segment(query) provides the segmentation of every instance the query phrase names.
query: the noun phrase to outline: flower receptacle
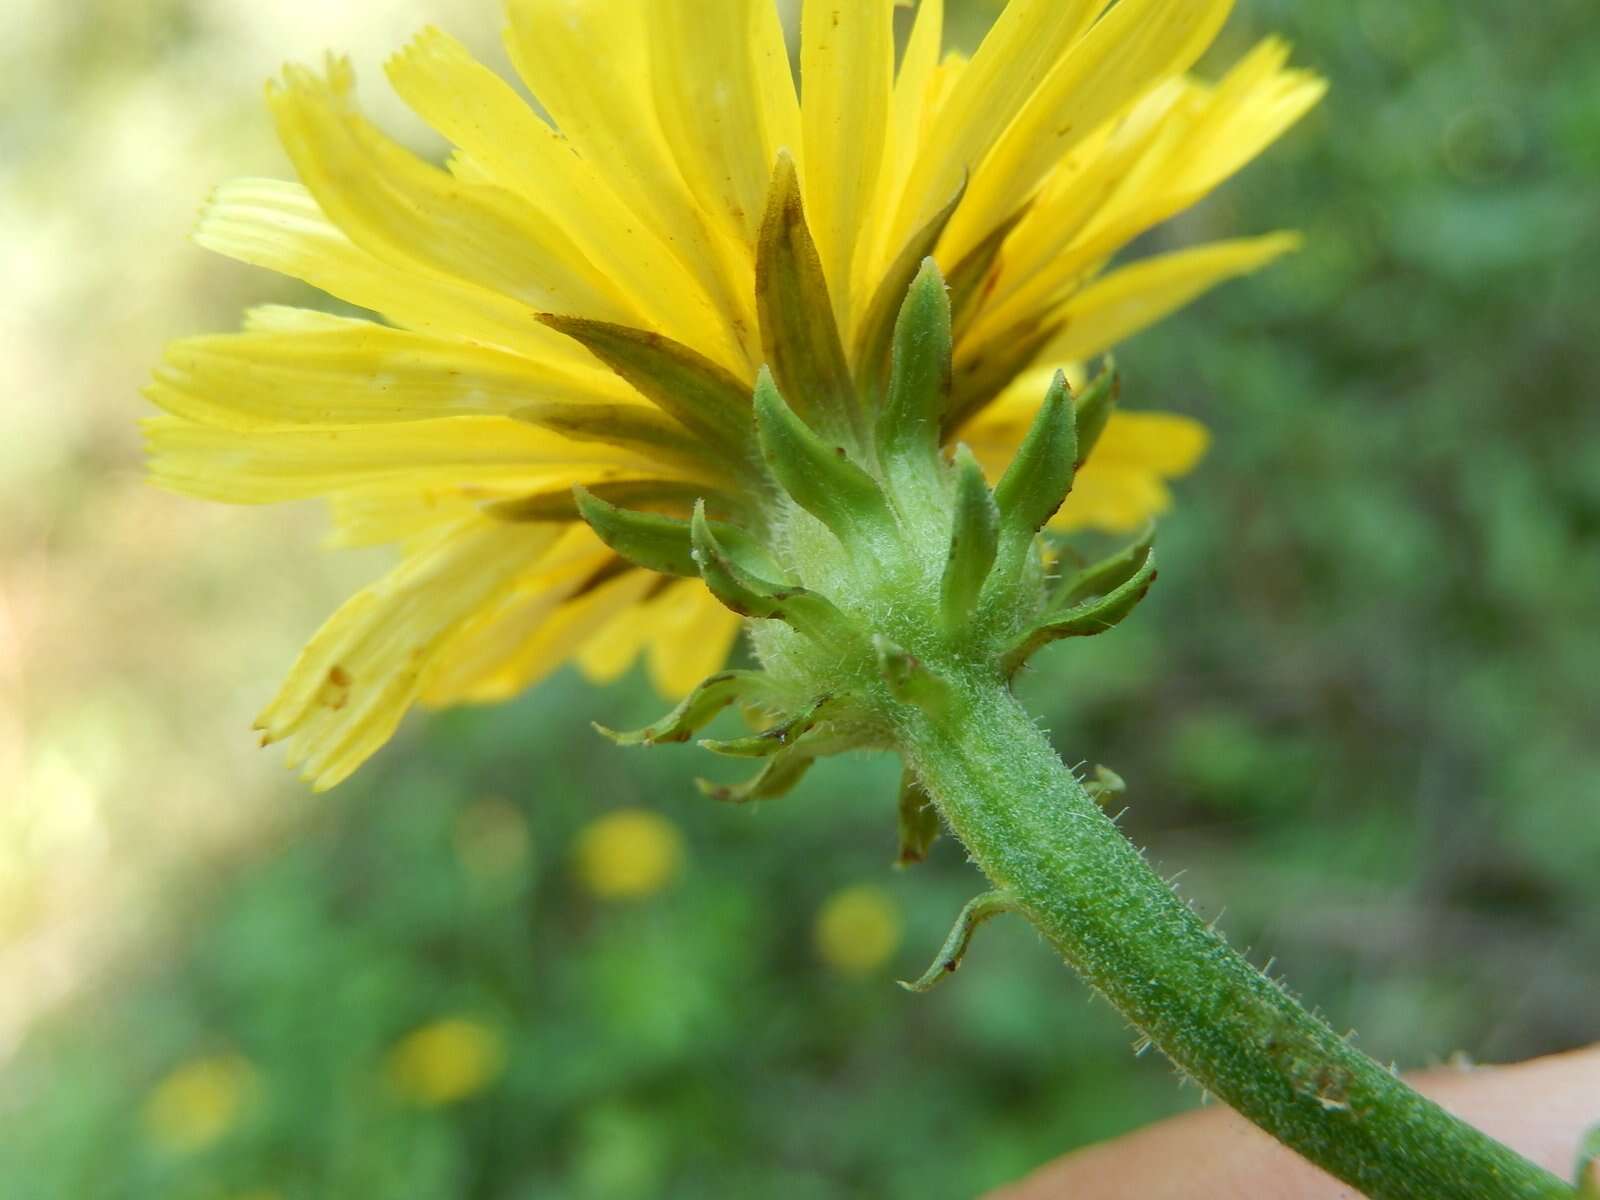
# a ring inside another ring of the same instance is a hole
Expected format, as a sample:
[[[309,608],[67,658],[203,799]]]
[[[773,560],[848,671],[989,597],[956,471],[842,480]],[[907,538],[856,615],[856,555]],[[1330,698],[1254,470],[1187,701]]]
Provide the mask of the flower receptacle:
[[[1026,658],[1053,640],[1101,632],[1127,615],[1155,578],[1149,538],[1058,582],[1049,577],[1054,554],[1041,532],[1067,497],[1085,453],[1102,431],[1116,396],[1115,376],[1105,371],[1075,400],[1064,374],[1056,372],[1016,456],[993,486],[968,447],[942,448],[953,376],[952,293],[931,257],[909,281],[884,352],[882,396],[863,389],[841,400],[822,311],[774,314],[775,328],[763,330],[777,364],[760,370],[751,400],[751,442],[765,479],[759,520],[712,522],[701,502],[690,519],[627,510],[579,489],[577,510],[608,546],[631,562],[677,576],[697,575],[720,602],[748,620],[760,671],[716,675],[659,724],[617,740],[644,745],[686,740],[735,699],[771,718],[763,733],[701,744],[718,754],[765,759],[760,772],[739,786],[704,784],[707,794],[735,803],[768,798],[787,792],[818,756],[861,747],[896,749],[909,728],[959,723],[977,690],[1004,686]],[[777,193],[769,207],[763,238],[769,305],[817,305],[803,211]],[[899,801],[900,863],[920,861],[939,830],[939,815],[913,774],[907,776]],[[870,437],[852,412],[874,406]],[[781,194],[789,177],[780,165],[773,187]]]

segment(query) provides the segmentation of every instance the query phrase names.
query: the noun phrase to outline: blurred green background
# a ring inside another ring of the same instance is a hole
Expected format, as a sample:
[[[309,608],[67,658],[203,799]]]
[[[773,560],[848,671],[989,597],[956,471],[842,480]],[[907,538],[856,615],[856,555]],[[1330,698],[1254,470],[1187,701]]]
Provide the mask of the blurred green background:
[[[962,975],[924,998],[903,994],[980,880],[947,841],[921,869],[892,873],[894,764],[869,757],[824,763],[791,798],[751,811],[714,806],[691,781],[722,766],[689,749],[623,753],[589,735],[586,720],[641,724],[660,709],[641,678],[597,691],[569,672],[509,707],[422,719],[347,788],[312,802],[249,743],[247,724],[300,638],[374,560],[315,555],[316,512],[221,510],[151,493],[139,482],[134,392],[166,336],[231,326],[244,302],[306,298],[291,284],[205,257],[180,239],[208,184],[234,174],[284,174],[256,89],[282,58],[351,48],[379,117],[429,145],[381,92],[376,63],[428,19],[493,53],[494,0],[452,9],[418,0],[360,5],[18,0],[0,65],[6,395],[0,428],[0,1191],[26,1200],[229,1200],[972,1196],[1070,1148],[1201,1103],[1017,922],[986,927]],[[1216,198],[1150,239],[1151,246],[1296,226],[1308,249],[1262,276],[1234,284],[1123,348],[1128,403],[1201,416],[1217,441],[1163,529],[1163,579],[1145,608],[1115,634],[1048,654],[1021,686],[1068,758],[1111,764],[1130,782],[1125,828],[1234,939],[1382,1060],[1516,1059],[1600,1036],[1600,820],[1600,406],[1600,32],[1591,1],[1369,0],[1342,6],[1242,0],[1212,67],[1275,30],[1334,85],[1320,111]],[[968,5],[958,27],[975,38],[995,6]]]

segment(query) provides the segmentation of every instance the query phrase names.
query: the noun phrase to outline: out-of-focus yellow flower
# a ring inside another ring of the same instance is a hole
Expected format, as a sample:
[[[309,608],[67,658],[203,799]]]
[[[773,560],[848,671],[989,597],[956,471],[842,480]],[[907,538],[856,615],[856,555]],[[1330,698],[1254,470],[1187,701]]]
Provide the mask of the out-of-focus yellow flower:
[[[602,899],[637,899],[653,894],[671,883],[681,868],[684,856],[683,838],[675,825],[657,813],[639,808],[614,811],[588,824],[579,835],[576,846],[576,867],[579,878],[591,892]]]
[[[510,878],[521,872],[530,858],[531,838],[527,821],[520,809],[503,797],[491,796],[469,806],[458,815],[454,831],[454,848],[459,862],[470,875],[489,882]]]
[[[501,701],[570,660],[606,679],[642,655],[661,690],[681,695],[723,665],[740,626],[695,577],[666,581],[617,557],[576,516],[574,483],[622,506],[686,517],[696,497],[743,528],[760,527],[767,490],[752,452],[751,388],[789,312],[762,311],[755,265],[766,209],[777,195],[802,204],[826,311],[803,315],[835,373],[871,398],[885,347],[880,331],[905,293],[903,266],[931,253],[960,296],[946,436],[959,439],[1023,370],[1092,357],[1227,279],[1257,269],[1296,244],[1285,234],[1213,243],[1107,269],[1122,248],[1214,190],[1293,124],[1323,93],[1321,80],[1287,68],[1287,46],[1267,39],[1213,84],[1188,75],[1227,18],[1228,0],[1010,0],[972,57],[943,51],[944,0],[923,0],[898,65],[892,0],[802,4],[799,95],[773,0],[508,0],[510,56],[550,123],[446,34],[428,29],[386,65],[396,91],[456,147],[441,168],[387,138],[357,111],[349,62],[286,69],[268,97],[299,183],[242,179],[217,190],[196,234],[207,248],[302,279],[383,321],[272,306],[250,312],[243,333],[174,343],[148,392],[166,414],[147,423],[155,479],[192,495],[245,504],[330,497],[341,545],[396,544],[404,561],[341,608],[310,642],[258,724],[318,789],[336,785],[389,738],[410,705]],[[1165,503],[1161,478],[1177,473],[1168,430],[1123,423],[1120,438],[1133,466],[1061,518],[1122,529]]]
[[[191,1153],[210,1146],[235,1127],[257,1087],[257,1074],[248,1061],[237,1055],[218,1055],[194,1059],[174,1069],[153,1088],[143,1104],[143,1121],[150,1139],[163,1149],[179,1153]]]
[[[484,1023],[464,1017],[441,1018],[406,1035],[390,1050],[386,1065],[387,1078],[396,1093],[412,1103],[425,1107],[440,1107],[479,1094],[500,1076],[505,1067],[505,1047],[500,1033]]]
[[[880,887],[861,885],[844,889],[831,896],[820,909],[815,922],[815,941],[820,956],[829,966],[843,974],[860,975],[874,971],[885,963],[899,946],[902,930],[899,908],[891,896]]]

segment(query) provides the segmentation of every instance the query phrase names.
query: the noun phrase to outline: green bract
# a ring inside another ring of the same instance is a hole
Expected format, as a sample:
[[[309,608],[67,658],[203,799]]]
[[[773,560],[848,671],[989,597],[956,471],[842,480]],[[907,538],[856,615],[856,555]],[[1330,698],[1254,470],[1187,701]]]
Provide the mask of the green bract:
[[[762,230],[758,293],[771,369],[762,368],[750,402],[755,444],[766,486],[760,526],[735,526],[708,519],[704,502],[690,521],[628,508],[576,488],[577,510],[608,546],[633,563],[674,576],[699,575],[719,601],[750,620],[761,671],[715,675],[658,725],[617,739],[634,745],[686,739],[736,699],[764,725],[753,737],[701,744],[722,754],[768,759],[761,772],[742,787],[706,789],[724,800],[743,801],[780,795],[821,755],[862,747],[898,750],[908,720],[958,720],[964,692],[1009,680],[1030,655],[1052,640],[1103,632],[1128,614],[1155,578],[1149,539],[1053,585],[1051,549],[1038,534],[1069,493],[1084,450],[1103,426],[1117,389],[1109,372],[1094,380],[1078,403],[1058,372],[1014,461],[993,489],[964,445],[948,457],[940,446],[952,403],[952,294],[931,257],[922,262],[903,297],[881,364],[882,387],[850,381],[788,161],[781,160]],[[713,369],[675,348],[588,323],[572,330],[609,362],[624,362],[647,394],[693,384],[681,406],[720,387]],[[901,862],[919,861],[938,831],[938,817],[909,773],[900,801]]]

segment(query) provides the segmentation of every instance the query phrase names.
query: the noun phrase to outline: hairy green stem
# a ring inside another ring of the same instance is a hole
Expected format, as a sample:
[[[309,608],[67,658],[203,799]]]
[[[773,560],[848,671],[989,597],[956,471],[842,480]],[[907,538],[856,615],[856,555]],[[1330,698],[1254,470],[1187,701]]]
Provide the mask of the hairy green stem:
[[[1573,1188],[1414,1092],[1390,1071],[1356,1050],[1233,950],[1177,896],[1099,809],[1003,683],[972,681],[957,709],[935,720],[907,708],[900,736],[907,761],[979,866],[1093,986],[1192,1079],[1297,1152],[1375,1200],[1524,1200],[1575,1197]]]

